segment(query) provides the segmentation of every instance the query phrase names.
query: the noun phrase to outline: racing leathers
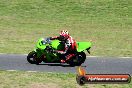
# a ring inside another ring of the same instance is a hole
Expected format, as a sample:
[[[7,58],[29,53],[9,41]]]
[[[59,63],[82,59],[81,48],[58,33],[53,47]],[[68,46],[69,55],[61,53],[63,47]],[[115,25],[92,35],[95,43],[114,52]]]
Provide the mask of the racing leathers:
[[[62,58],[61,61],[62,63],[67,61],[71,59],[71,58],[75,56],[75,54],[77,47],[76,41],[70,36],[68,36],[70,37],[65,40],[61,40],[60,36],[55,36],[57,37],[50,37],[51,40],[53,40],[57,39],[61,41],[64,45],[65,46],[64,50],[61,51],[57,50],[57,53],[61,54],[63,56],[63,60]]]

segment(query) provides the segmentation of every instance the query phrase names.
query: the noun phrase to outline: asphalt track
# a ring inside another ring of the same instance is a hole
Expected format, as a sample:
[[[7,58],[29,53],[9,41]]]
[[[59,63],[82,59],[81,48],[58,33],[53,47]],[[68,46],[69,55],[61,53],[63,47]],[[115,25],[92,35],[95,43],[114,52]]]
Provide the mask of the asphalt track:
[[[0,70],[16,70],[29,71],[33,71],[50,72],[61,72],[65,73],[70,72],[75,73],[76,71],[76,67],[69,67],[69,65],[65,64],[59,64],[51,63],[53,64],[43,63],[39,64],[41,65],[29,64],[26,59],[26,55],[12,54],[0,54]],[[86,68],[85,68],[87,72],[87,73],[94,74],[92,73],[97,74],[132,74],[132,58],[121,58],[117,57],[119,58],[113,57],[88,57],[85,62],[82,66],[86,66]]]

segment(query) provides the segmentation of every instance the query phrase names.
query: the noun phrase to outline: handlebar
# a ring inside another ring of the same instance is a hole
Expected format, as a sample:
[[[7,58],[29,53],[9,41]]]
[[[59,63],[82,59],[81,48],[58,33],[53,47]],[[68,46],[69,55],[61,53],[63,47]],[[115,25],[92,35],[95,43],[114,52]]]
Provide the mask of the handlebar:
[[[50,44],[51,42],[50,38],[45,38],[42,42],[42,44]]]

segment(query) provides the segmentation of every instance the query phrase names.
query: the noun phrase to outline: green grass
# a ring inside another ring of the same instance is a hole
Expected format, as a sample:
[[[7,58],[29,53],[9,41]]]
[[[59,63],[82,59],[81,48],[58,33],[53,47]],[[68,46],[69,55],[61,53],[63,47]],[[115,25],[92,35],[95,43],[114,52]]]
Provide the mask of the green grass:
[[[76,81],[76,74],[68,73],[67,74],[61,73],[53,73],[37,72],[32,72],[16,71],[11,72],[7,71],[0,71],[0,88],[131,88],[132,86],[132,82],[129,84],[87,84],[83,86],[79,86]]]
[[[68,29],[71,35],[78,41],[86,41],[93,40],[93,47],[91,50],[91,55],[104,56],[132,56],[132,6],[132,1],[130,0],[0,0],[0,53],[28,53],[33,49],[38,38],[43,37],[55,36],[58,35],[60,30],[63,29]]]

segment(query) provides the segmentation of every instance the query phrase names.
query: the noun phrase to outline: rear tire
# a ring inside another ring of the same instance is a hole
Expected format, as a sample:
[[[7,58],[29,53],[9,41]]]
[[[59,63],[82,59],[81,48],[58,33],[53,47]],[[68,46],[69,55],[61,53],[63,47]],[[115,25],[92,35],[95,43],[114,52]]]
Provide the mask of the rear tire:
[[[34,55],[35,57],[36,53],[37,52],[33,51],[29,53],[27,57],[27,61],[31,64],[35,64]]]
[[[85,62],[86,58],[86,54],[84,52],[80,52],[76,55],[78,56],[73,57],[72,61],[68,64],[70,64],[70,66],[79,66],[83,63]]]

